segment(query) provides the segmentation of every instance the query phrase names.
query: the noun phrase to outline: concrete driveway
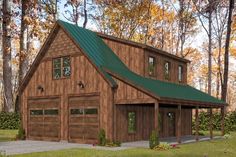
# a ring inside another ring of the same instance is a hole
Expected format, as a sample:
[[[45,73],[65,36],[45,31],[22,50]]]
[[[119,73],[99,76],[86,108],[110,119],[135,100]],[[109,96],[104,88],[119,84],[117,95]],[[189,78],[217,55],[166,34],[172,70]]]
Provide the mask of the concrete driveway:
[[[25,141],[18,141],[4,142],[0,142],[0,152],[3,154],[8,155],[23,154],[27,153],[40,152],[49,151],[66,149],[75,148],[85,148],[92,149],[109,150],[114,151],[128,149],[127,147],[105,147],[95,146],[87,144],[79,144],[63,142],[53,142],[39,141],[35,141],[27,140]]]

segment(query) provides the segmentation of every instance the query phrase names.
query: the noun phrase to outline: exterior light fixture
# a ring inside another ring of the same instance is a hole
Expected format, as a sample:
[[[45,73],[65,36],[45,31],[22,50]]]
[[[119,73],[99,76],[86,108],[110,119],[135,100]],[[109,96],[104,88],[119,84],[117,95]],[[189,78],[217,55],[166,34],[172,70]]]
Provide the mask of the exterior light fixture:
[[[41,91],[41,94],[44,90],[44,89],[41,85],[38,85],[37,89]]]
[[[84,83],[81,81],[80,80],[78,84],[80,89],[84,89],[85,87]]]

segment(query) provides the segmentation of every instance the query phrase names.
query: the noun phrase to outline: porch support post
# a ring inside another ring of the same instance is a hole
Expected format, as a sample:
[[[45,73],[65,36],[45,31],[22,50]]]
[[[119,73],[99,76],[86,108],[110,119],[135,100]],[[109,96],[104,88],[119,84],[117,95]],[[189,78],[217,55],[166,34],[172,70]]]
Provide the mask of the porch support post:
[[[212,108],[210,108],[209,112],[210,116],[209,114],[210,118],[209,121],[209,125],[210,129],[209,127],[210,131],[210,139],[213,139],[213,131],[212,118]]]
[[[157,100],[156,99],[154,106],[154,128],[157,132],[159,137],[159,104]]]
[[[225,115],[225,107],[221,107],[221,135],[224,136],[225,134],[225,121],[224,123]]]
[[[177,142],[180,143],[181,143],[181,129],[182,125],[181,123],[182,119],[181,121],[182,117],[181,119],[182,116],[182,112],[181,114],[182,110],[182,106],[180,105],[178,105],[178,115],[177,130]]]
[[[195,138],[197,142],[199,139],[199,106],[196,106],[195,113]]]

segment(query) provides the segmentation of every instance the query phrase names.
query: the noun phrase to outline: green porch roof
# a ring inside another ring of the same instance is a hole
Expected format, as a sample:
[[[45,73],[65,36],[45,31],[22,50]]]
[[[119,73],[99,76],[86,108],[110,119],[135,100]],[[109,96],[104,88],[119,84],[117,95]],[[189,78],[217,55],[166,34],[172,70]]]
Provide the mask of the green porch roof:
[[[125,82],[129,83],[151,93],[155,96],[161,98],[166,98],[190,101],[193,101],[205,103],[222,104],[226,104],[226,103],[188,85],[184,85],[172,83],[146,78],[135,73],[128,69],[128,68],[119,58],[105,43],[95,32],[91,31],[63,21],[59,20],[58,22],[64,29],[80,47],[98,69],[103,73],[107,80],[109,80],[112,85],[115,86],[117,85],[115,80],[113,79],[111,75],[118,76],[118,78]]]

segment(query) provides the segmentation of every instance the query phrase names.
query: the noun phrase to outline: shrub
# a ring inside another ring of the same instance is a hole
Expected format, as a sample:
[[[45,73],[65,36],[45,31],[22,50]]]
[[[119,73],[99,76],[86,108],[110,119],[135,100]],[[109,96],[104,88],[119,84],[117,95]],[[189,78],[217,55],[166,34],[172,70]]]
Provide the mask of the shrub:
[[[98,136],[98,144],[101,146],[105,146],[106,144],[106,139],[105,130],[104,129],[100,129]]]
[[[18,113],[14,113],[0,112],[0,129],[19,129],[20,123],[20,117]]]
[[[174,148],[172,146],[167,143],[160,143],[160,144],[154,147],[153,149],[156,150],[168,150]]]
[[[25,135],[25,131],[22,126],[20,126],[18,132],[17,137],[16,138],[20,140],[25,140],[26,136]]]
[[[120,147],[121,146],[121,142],[117,141],[112,141],[114,142],[107,142],[105,146],[110,147]]]
[[[153,130],[151,133],[149,141],[149,145],[150,149],[152,149],[156,146],[159,145],[159,139],[157,131]]]
[[[231,111],[233,112],[228,112],[225,116],[225,133],[229,133],[231,131],[236,131],[236,111]],[[200,112],[199,115],[199,130],[201,130],[205,131],[209,130],[209,121],[210,117],[208,112]],[[213,111],[213,130],[221,130],[221,114],[219,113],[214,113]],[[195,120],[194,118],[192,123],[193,131],[195,128]]]

